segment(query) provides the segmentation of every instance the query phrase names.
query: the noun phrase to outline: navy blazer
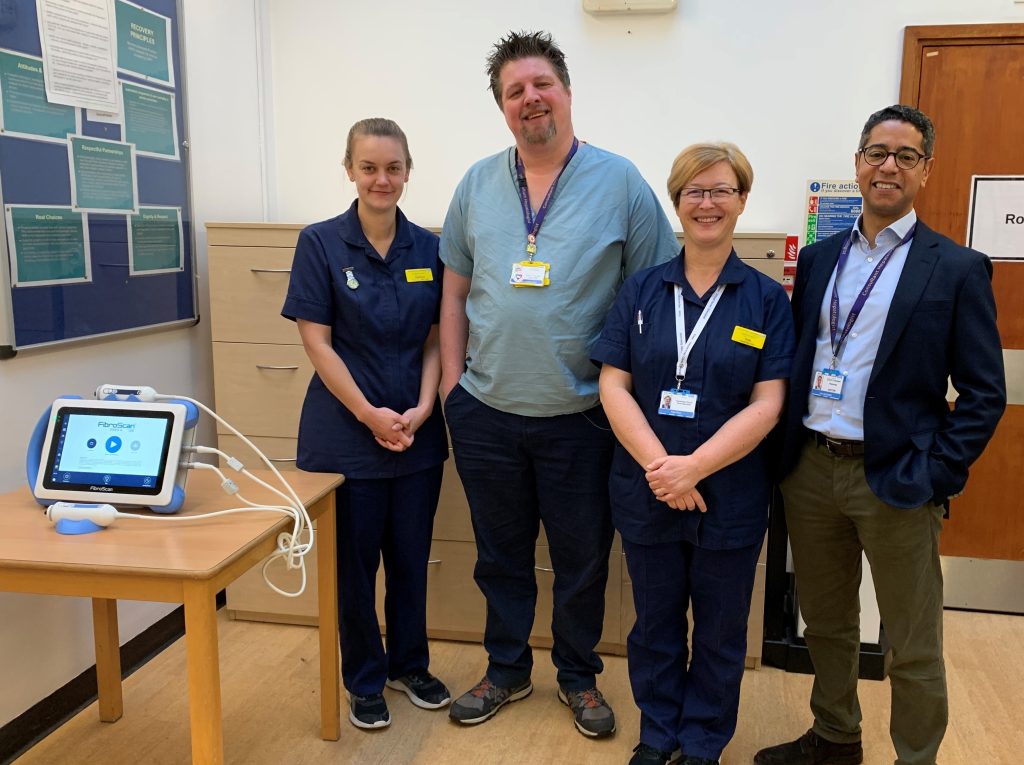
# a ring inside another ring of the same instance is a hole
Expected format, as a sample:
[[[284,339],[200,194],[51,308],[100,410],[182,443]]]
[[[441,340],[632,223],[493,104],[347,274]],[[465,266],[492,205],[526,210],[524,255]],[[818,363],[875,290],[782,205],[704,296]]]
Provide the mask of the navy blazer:
[[[986,255],[959,245],[919,222],[890,306],[867,387],[864,414],[865,470],[868,484],[879,499],[898,508],[918,507],[930,500],[941,504],[964,488],[970,465],[979,457],[993,433],[1006,405],[1005,379],[991,283],[992,265]],[[807,412],[820,309],[842,245],[850,230],[804,248],[800,253],[792,300],[797,345],[783,426],[782,477],[794,468],[807,433],[801,421]],[[951,411],[946,400],[948,378],[959,395]]]

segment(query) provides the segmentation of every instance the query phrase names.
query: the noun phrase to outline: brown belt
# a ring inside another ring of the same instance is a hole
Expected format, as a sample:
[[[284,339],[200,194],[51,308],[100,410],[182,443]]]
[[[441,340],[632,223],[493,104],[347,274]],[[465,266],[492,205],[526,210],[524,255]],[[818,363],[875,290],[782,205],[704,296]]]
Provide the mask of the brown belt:
[[[833,456],[843,458],[856,458],[863,457],[865,449],[864,448],[864,441],[837,439],[829,437],[817,431],[809,431],[818,445],[822,446]]]

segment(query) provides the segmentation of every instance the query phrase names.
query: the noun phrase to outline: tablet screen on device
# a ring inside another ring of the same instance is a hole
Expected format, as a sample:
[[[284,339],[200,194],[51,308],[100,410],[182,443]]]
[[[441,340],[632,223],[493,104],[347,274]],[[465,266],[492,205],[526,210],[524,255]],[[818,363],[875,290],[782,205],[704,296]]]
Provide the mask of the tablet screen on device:
[[[57,499],[102,501],[114,504],[166,504],[172,492],[180,456],[184,411],[181,405],[59,399],[53,405],[43,450],[43,464],[37,483],[37,497]]]

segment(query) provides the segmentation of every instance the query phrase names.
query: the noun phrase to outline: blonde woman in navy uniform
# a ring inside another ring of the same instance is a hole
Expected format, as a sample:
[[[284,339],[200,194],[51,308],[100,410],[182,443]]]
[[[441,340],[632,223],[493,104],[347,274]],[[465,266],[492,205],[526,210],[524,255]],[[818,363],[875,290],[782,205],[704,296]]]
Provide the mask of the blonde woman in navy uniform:
[[[733,233],[751,187],[754,172],[735,144],[719,143],[691,145],[676,158],[667,185],[685,234],[685,248],[674,260],[631,276],[623,285],[591,356],[601,364],[600,397],[618,441],[609,484],[613,521],[622,536],[638,619],[627,640],[628,667],[634,698],[641,712],[640,739],[630,764],[662,765],[681,749],[683,765],[716,765],[735,728],[745,655],[747,623],[756,564],[767,525],[770,488],[764,438],[780,417],[793,354],[793,325],[787,297],[780,285],[739,260],[732,247]],[[687,647],[687,606],[693,609],[692,652]]]
[[[305,470],[343,473],[346,479],[337,492],[339,614],[343,683],[350,696],[350,721],[359,728],[382,728],[391,723],[382,688],[402,690],[416,706],[428,709],[444,708],[451,700],[446,686],[428,672],[429,657],[425,623],[426,567],[448,442],[437,396],[440,374],[438,323],[442,275],[436,235],[408,221],[397,205],[412,166],[406,136],[392,120],[373,118],[355,123],[348,135],[344,166],[359,195],[345,214],[304,228],[297,244],[283,316],[295,320],[307,354],[316,370],[304,400],[298,436],[297,466]],[[385,567],[387,646],[382,643],[374,603],[375,576],[381,557]]]

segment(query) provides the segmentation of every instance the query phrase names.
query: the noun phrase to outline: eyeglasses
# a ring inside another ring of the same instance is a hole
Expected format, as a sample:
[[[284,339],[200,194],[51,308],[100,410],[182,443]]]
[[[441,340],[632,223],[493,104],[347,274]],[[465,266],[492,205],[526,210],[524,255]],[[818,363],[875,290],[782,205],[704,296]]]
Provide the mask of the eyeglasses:
[[[893,156],[898,167],[905,170],[910,170],[914,168],[924,159],[929,159],[931,155],[924,155],[912,148],[906,147],[902,148],[897,151],[890,151],[885,147],[878,144],[861,148],[859,152],[868,164],[874,166],[881,166],[886,162],[889,156]]]
[[[712,201],[719,202],[729,200],[739,193],[739,188],[722,187],[718,187],[707,189],[692,187],[684,189],[680,192],[680,197],[688,202],[692,204],[700,204],[703,200],[705,195],[708,195]]]

